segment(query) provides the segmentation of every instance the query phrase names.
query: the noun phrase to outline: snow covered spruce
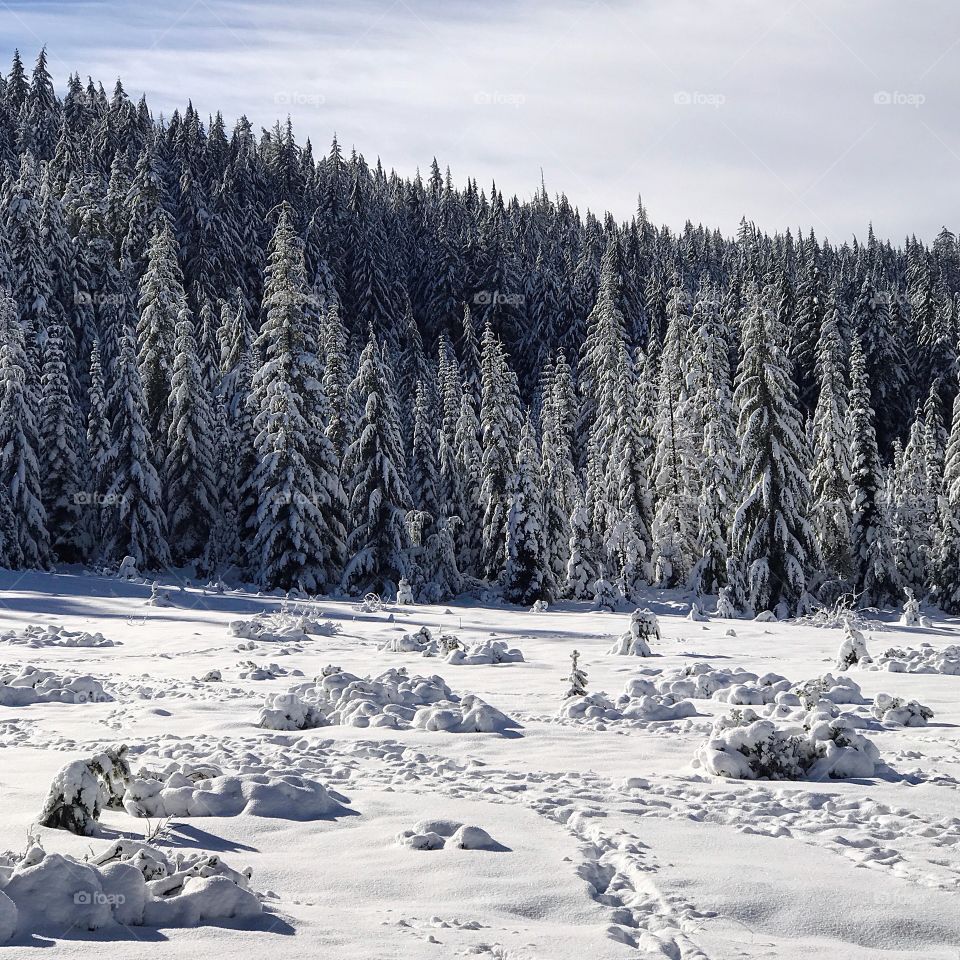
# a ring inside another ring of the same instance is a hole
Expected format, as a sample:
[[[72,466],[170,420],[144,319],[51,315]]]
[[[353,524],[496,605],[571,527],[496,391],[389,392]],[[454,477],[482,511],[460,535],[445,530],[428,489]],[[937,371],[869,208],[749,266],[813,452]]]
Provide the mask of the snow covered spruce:
[[[619,655],[649,657],[653,655],[649,645],[652,640],[660,641],[661,637],[659,625],[656,615],[649,609],[637,609],[631,615],[629,627],[615,642],[607,652],[612,655]]]

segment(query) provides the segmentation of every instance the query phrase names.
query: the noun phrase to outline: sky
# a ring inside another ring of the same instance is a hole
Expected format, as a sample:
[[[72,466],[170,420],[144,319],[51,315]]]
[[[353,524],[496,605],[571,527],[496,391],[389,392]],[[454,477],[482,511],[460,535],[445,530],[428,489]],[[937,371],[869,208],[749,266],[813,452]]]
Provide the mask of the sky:
[[[19,48],[29,66],[44,43],[59,91],[73,70],[111,87],[118,76],[135,99],[145,92],[156,117],[192,101],[203,116],[221,110],[229,125],[243,113],[260,127],[291,116],[299,140],[310,137],[317,155],[326,152],[332,137],[405,176],[428,169],[434,155],[461,186],[469,176],[526,200],[544,181],[550,194],[565,193],[578,208],[629,220],[641,195],[651,221],[680,230],[688,219],[733,234],[743,215],[768,232],[791,227],[839,242],[865,234],[871,221],[878,236],[900,242],[911,233],[930,242],[944,225],[960,233],[960,5],[953,0],[758,0],[564,0],[519,2],[447,0],[292,0],[244,3],[210,0],[0,0],[0,58]]]

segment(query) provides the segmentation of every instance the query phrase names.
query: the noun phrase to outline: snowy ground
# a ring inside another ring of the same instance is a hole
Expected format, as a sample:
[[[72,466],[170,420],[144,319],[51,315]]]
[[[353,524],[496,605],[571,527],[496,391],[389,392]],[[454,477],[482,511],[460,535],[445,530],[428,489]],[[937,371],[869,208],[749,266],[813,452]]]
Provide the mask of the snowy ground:
[[[149,585],[85,576],[0,574],[0,634],[51,624],[102,635],[120,645],[80,647],[0,641],[0,673],[28,665],[97,679],[108,697],[0,707],[0,850],[22,851],[57,769],[115,743],[128,743],[135,766],[163,767],[169,762],[214,764],[225,773],[307,776],[346,798],[342,814],[308,820],[292,808],[284,816],[174,817],[159,842],[164,849],[217,852],[233,869],[252,868],[251,889],[266,895],[262,918],[193,927],[110,926],[91,933],[69,926],[20,932],[0,956],[35,956],[35,946],[55,946],[59,955],[98,958],[106,940],[126,959],[182,956],[380,958],[496,957],[517,960],[598,960],[650,956],[674,958],[958,958],[960,948],[960,676],[850,670],[868,702],[855,710],[885,764],[869,779],[819,782],[751,782],[712,778],[690,766],[697,749],[709,736],[713,718],[732,709],[716,699],[694,701],[698,715],[673,721],[580,722],[558,718],[573,648],[580,649],[590,691],[616,696],[639,670],[678,668],[699,661],[805,681],[833,671],[842,633],[808,626],[717,620],[689,622],[683,603],[650,597],[664,633],[650,660],[606,653],[630,618],[568,605],[537,614],[510,607],[410,607],[363,614],[347,601],[310,604],[310,617],[339,624],[340,633],[253,644],[227,632],[230,622],[280,607],[280,599],[170,588],[173,607],[148,606]],[[315,678],[328,663],[362,677],[405,666],[410,674],[439,675],[457,695],[475,694],[522,725],[501,734],[342,726],[281,733],[256,727],[264,698]],[[454,633],[467,644],[497,638],[522,651],[525,662],[475,666],[378,649],[386,641],[424,626]],[[99,838],[39,829],[46,854],[97,855],[119,837],[143,839],[145,821],[114,809],[103,813]],[[441,819],[481,827],[495,840],[495,849],[417,849],[397,839],[423,821]],[[889,627],[868,637],[869,650],[959,642],[958,623],[935,616],[931,628]],[[880,691],[919,701],[935,711],[929,726],[893,729],[871,720],[870,703]],[[251,662],[276,678],[253,679]],[[219,669],[221,682],[197,680]]]

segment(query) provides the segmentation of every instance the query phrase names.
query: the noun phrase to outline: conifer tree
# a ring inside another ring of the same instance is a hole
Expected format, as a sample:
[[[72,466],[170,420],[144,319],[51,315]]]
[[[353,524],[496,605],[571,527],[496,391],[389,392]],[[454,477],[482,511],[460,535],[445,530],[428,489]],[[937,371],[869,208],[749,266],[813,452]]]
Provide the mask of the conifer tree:
[[[546,555],[541,495],[537,478],[539,471],[539,460],[533,428],[528,416],[522,431],[518,450],[516,471],[510,480],[506,537],[506,561],[504,579],[504,595],[508,601],[527,606],[538,599],[553,600],[551,579],[546,568]]]
[[[696,467],[696,440],[699,430],[693,416],[694,409],[684,370],[684,345],[689,341],[691,323],[689,297],[679,278],[675,277],[671,289],[668,307],[668,326],[660,361],[659,388],[655,426],[656,448],[652,481],[653,492],[657,503],[652,532],[656,581],[663,587],[673,587],[687,581],[695,550],[697,527],[697,498],[700,482]]]
[[[813,462],[811,477],[813,521],[827,576],[845,580],[851,573],[850,517],[851,447],[847,418],[847,389],[844,378],[839,293],[835,288],[831,293],[822,325],[816,358],[816,376],[819,383],[819,394],[813,418]]]
[[[82,558],[84,541],[80,511],[80,473],[81,435],[77,408],[71,395],[65,344],[68,332],[65,324],[58,318],[49,324],[44,349],[44,359],[41,383],[41,405],[39,446],[43,499],[54,554],[63,562],[74,562]]]
[[[138,306],[140,316],[137,331],[139,347],[138,367],[147,407],[148,423],[159,453],[166,456],[166,444],[169,427],[168,403],[170,394],[176,326],[179,317],[186,304],[182,275],[178,262],[177,245],[168,221],[162,218],[150,243],[146,271],[141,282]]]
[[[349,492],[352,529],[347,542],[347,561],[343,577],[344,587],[359,589],[377,589],[381,592],[393,591],[407,570],[407,533],[404,521],[409,503],[409,493],[396,465],[402,456],[396,425],[389,422],[394,413],[386,397],[387,390],[380,353],[372,331],[361,356],[358,374],[350,386],[348,399],[363,411],[354,431],[354,439],[347,447],[344,458],[344,474]]]
[[[322,387],[322,371],[313,345],[307,343],[309,296],[302,245],[294,230],[290,206],[283,203],[269,249],[262,308],[265,319],[254,349],[265,361],[254,373],[248,403],[252,413],[254,467],[247,484],[247,500],[255,507],[247,522],[253,527],[251,562],[260,583],[269,588],[293,583],[309,591],[333,582],[343,560],[345,500],[333,445],[326,433],[330,417],[329,405]]]
[[[805,469],[804,435],[784,345],[785,339],[771,302],[772,288],[753,291],[743,337],[743,356],[738,370],[734,398],[739,411],[740,456],[743,474],[742,492],[731,529],[731,554],[738,571],[737,583],[742,593],[740,603],[756,613],[780,608],[791,615],[797,611],[819,559],[812,528],[808,518],[810,491]]]
[[[700,467],[701,485],[698,503],[697,559],[691,571],[690,584],[695,593],[716,593],[726,583],[727,541],[737,489],[737,470],[736,443],[728,348],[715,291],[710,287],[702,288],[694,308],[693,383],[692,405],[696,418],[702,425],[701,460]]]
[[[877,448],[870,388],[863,349],[859,337],[854,335],[850,358],[850,386],[848,416],[852,453],[851,491],[852,495],[851,540],[853,548],[854,580],[861,606],[878,606],[893,601],[898,594],[900,582],[896,567],[887,514],[883,498],[883,482]]]
[[[111,448],[105,473],[109,480],[103,498],[102,522],[105,532],[105,555],[118,560],[130,555],[139,570],[163,568],[170,562],[159,477],[155,466],[153,445],[147,423],[146,401],[137,363],[133,331],[129,329],[122,336],[108,399],[108,409],[114,411]]]
[[[596,549],[588,510],[583,500],[578,498],[570,518],[570,544],[566,575],[565,594],[572,599],[579,600],[587,599],[593,596],[593,586],[600,574],[599,566],[596,559]]]
[[[952,421],[946,452],[941,496],[937,551],[937,599],[942,609],[950,614],[960,612],[960,393],[954,400]]]
[[[86,488],[83,500],[87,509],[84,516],[88,542],[95,551],[102,546],[101,537],[102,532],[100,504],[108,484],[108,471],[112,448],[111,427],[107,409],[106,391],[100,356],[99,340],[94,339],[90,364],[90,383],[88,397],[88,411],[86,433]]]
[[[506,559],[505,551],[508,516],[508,484],[516,469],[515,446],[518,434],[518,388],[515,376],[508,366],[504,350],[489,321],[484,328],[482,358],[482,397],[480,421],[482,434],[482,447],[480,501],[483,509],[481,566],[484,575],[491,580],[497,579],[502,572]]]
[[[173,561],[178,564],[201,558],[218,518],[218,488],[215,473],[216,450],[214,433],[213,402],[205,384],[198,355],[193,323],[188,309],[184,306],[177,324],[174,362],[171,379],[171,395],[169,401],[170,421],[165,468],[166,483],[166,514]]]
[[[416,507],[429,513],[434,517],[440,517],[441,510],[438,494],[438,471],[434,437],[436,419],[430,401],[427,385],[422,381],[418,381],[415,388],[415,398],[413,412],[413,428],[410,459],[408,471],[410,495]]]
[[[0,486],[4,486],[15,521],[15,544],[7,551],[18,563],[30,568],[45,567],[51,560],[51,551],[46,512],[43,506],[40,467],[37,453],[39,445],[36,404],[36,393],[30,390],[28,380],[30,365],[21,325],[17,318],[15,305],[8,296],[0,297],[0,420]]]

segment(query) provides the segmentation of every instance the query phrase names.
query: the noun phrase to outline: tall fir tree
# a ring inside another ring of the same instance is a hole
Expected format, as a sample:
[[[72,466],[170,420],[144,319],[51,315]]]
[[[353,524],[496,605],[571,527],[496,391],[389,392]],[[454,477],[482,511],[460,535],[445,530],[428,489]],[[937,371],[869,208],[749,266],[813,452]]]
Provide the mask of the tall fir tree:
[[[848,433],[851,439],[851,492],[852,496],[851,535],[855,587],[861,606],[879,606],[894,600],[899,590],[900,584],[891,537],[889,519],[883,498],[883,482],[875,432],[870,387],[863,348],[859,337],[855,335],[852,342],[850,361],[850,388],[848,408]]]
[[[349,388],[350,399],[362,412],[344,456],[344,469],[350,501],[351,530],[347,544],[347,561],[343,576],[344,585],[349,588],[387,592],[394,590],[407,571],[407,535],[405,518],[410,502],[409,492],[397,466],[402,456],[397,425],[389,420],[396,415],[388,400],[381,354],[372,331],[361,356],[359,371]]]
[[[768,610],[793,615],[800,608],[812,573],[817,569],[819,557],[809,516],[810,490],[806,472],[805,439],[782,332],[772,301],[772,287],[753,290],[743,336],[743,353],[737,376],[734,399],[739,411],[738,428],[743,481],[741,497],[731,526],[730,551],[737,574],[736,586],[742,606],[757,613]]]

